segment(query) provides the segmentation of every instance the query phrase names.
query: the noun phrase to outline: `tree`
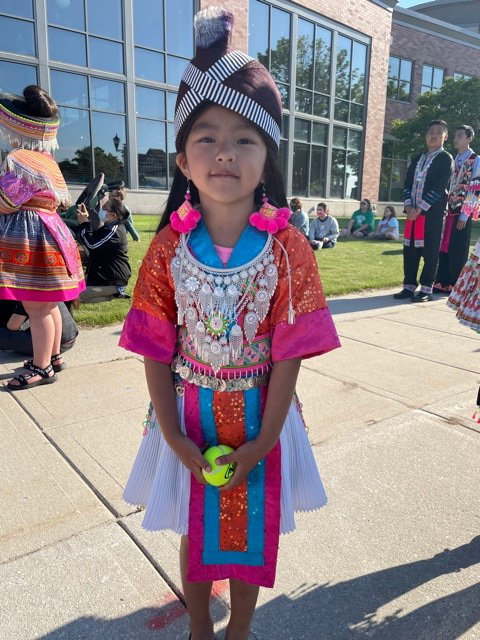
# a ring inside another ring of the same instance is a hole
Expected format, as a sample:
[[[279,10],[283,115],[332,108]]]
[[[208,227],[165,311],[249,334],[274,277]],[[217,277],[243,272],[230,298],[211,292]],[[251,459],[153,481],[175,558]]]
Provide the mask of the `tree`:
[[[479,133],[480,123],[480,77],[476,76],[467,80],[455,80],[449,77],[437,92],[429,92],[418,97],[418,109],[414,117],[407,121],[394,120],[392,128],[392,134],[396,139],[395,150],[398,157],[410,157],[425,150],[425,135],[428,124],[432,119],[443,119],[448,123],[450,136],[446,144],[447,150],[454,154],[453,135],[457,127],[464,124],[472,126],[476,133]],[[471,146],[478,154],[480,151],[480,139],[475,138]]]
[[[91,146],[86,146],[75,151],[75,157],[71,160],[64,160],[59,163],[59,166],[66,179],[74,181],[77,176],[86,176],[88,181],[93,176],[92,167]],[[110,153],[106,153],[101,147],[94,147],[95,173],[103,172],[107,181],[119,179],[124,177],[124,165],[116,156]]]

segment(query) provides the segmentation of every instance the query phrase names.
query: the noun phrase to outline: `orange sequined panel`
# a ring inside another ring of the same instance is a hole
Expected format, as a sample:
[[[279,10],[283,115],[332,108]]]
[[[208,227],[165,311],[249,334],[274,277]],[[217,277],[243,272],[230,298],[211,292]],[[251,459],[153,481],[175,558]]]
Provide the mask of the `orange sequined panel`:
[[[290,265],[293,307],[296,315],[309,313],[327,306],[321,283],[315,256],[306,238],[295,228],[289,225],[286,229],[279,231],[275,236],[287,251]],[[284,253],[278,243],[274,242],[273,249],[278,270],[278,284],[273,298],[273,302],[270,313],[260,326],[257,333],[261,334],[270,331],[272,325],[288,321],[288,279],[286,259]]]
[[[225,551],[247,551],[247,543],[248,513],[247,490],[247,484],[245,480],[239,487],[227,492],[220,492],[220,550]],[[214,392],[213,410],[217,433],[218,443],[228,445],[235,449],[246,442],[244,414],[244,396],[242,391],[236,392]]]
[[[168,225],[154,237],[140,268],[137,281],[135,286],[132,307],[146,312],[162,320],[167,320],[176,325],[177,320],[174,296],[174,286],[170,271],[170,261],[174,256],[179,240],[179,235]]]

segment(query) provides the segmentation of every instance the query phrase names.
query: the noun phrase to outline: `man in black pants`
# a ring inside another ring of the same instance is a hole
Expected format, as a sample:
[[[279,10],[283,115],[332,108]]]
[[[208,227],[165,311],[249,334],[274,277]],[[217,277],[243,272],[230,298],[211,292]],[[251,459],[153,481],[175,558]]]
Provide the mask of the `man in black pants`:
[[[429,123],[426,136],[427,151],[414,157],[408,169],[404,187],[404,202],[407,219],[404,235],[404,282],[402,291],[393,296],[397,299],[410,299],[414,302],[432,301],[432,289],[437,269],[443,220],[447,203],[448,187],[453,170],[453,157],[442,148],[448,137],[447,124],[442,120],[434,120]],[[418,270],[421,256],[425,262],[420,277],[420,292],[416,294]]]
[[[474,192],[470,192],[472,184],[480,178],[480,157],[469,147],[475,135],[473,128],[468,125],[460,125],[455,132],[454,145],[458,153],[455,159],[455,169],[450,185],[448,200],[448,212],[446,217],[440,249],[439,264],[433,291],[437,293],[449,294],[453,288],[468,258],[470,244],[472,220],[469,203],[467,196],[470,193],[470,200],[476,197]],[[466,199],[468,204],[464,207]]]

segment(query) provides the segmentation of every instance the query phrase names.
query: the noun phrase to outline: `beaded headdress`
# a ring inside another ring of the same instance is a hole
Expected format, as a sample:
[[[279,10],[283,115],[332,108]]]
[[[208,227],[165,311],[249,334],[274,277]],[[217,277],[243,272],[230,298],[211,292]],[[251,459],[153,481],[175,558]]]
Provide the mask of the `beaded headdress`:
[[[52,152],[58,147],[57,140],[57,133],[60,123],[59,116],[47,117],[34,116],[28,113],[26,100],[22,97],[9,94],[0,93],[0,135],[11,145],[33,150]]]
[[[174,123],[176,144],[178,151],[182,131],[187,121],[203,103],[208,102],[232,110],[258,126],[270,138],[278,151],[282,118],[282,108],[281,99],[277,86],[267,69],[258,61],[242,52],[230,49],[231,34],[234,20],[233,15],[222,7],[208,7],[195,15],[196,55],[187,66],[183,75],[176,102]]]

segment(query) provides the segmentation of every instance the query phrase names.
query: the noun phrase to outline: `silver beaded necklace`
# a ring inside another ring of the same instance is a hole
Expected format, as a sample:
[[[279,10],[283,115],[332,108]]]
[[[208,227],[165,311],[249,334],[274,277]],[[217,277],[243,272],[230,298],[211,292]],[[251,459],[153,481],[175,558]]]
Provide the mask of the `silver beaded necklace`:
[[[278,273],[273,254],[273,236],[269,234],[264,247],[254,259],[242,266],[231,268],[216,268],[205,265],[193,256],[188,246],[189,235],[182,234],[174,257],[171,262],[171,271],[175,286],[175,299],[177,306],[177,325],[185,325],[200,358],[211,366],[216,374],[222,366],[233,364],[239,359],[243,352],[244,337],[250,345],[254,340],[259,326],[266,316],[278,282]],[[246,310],[243,320],[243,330],[239,323],[239,315]]]

